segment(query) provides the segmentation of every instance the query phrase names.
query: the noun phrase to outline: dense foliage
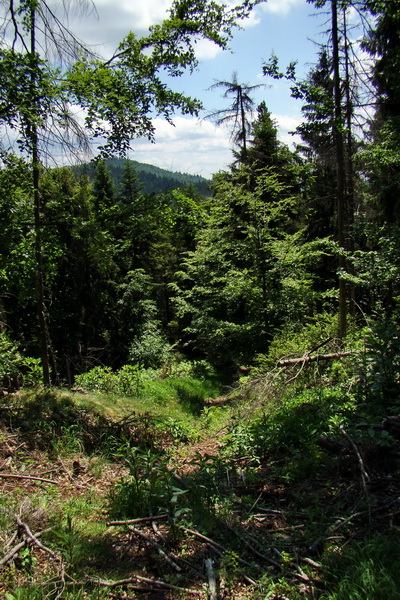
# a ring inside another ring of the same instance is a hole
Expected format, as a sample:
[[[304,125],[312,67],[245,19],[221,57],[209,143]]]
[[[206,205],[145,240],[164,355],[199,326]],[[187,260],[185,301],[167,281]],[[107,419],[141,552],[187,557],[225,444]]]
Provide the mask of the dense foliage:
[[[298,81],[292,64],[285,75],[279,72],[277,56],[264,66],[264,74],[291,79],[293,95],[302,100],[304,120],[298,130],[303,142],[294,152],[277,140],[277,130],[264,101],[250,124],[246,120],[246,152],[235,152],[236,161],[228,171],[214,176],[211,195],[203,195],[193,181],[182,178],[177,188],[157,192],[159,174],[148,169],[145,192],[137,164],[114,160],[76,169],[40,169],[40,231],[36,204],[32,205],[32,165],[10,154],[4,154],[0,175],[2,236],[2,320],[11,340],[32,357],[41,356],[37,319],[37,278],[40,259],[52,381],[72,383],[75,376],[99,364],[117,369],[127,363],[156,367],[184,356],[209,360],[215,368],[234,374],[240,365],[251,365],[258,354],[265,354],[281,328],[298,330],[319,313],[337,311],[338,281],[346,297],[347,310],[360,325],[375,319],[380,310],[394,327],[398,318],[398,279],[399,265],[396,199],[398,194],[396,114],[397,81],[392,75],[397,56],[391,33],[398,16],[394,4],[367,2],[361,7],[365,24],[370,16],[372,25],[364,37],[363,45],[375,60],[374,81],[379,100],[369,131],[355,144],[348,104],[353,96],[342,94],[342,123],[338,125],[332,76],[334,67],[331,49],[327,43],[306,80]],[[338,231],[337,176],[337,145],[335,130],[343,127],[345,213]],[[335,3],[339,18],[342,88],[346,90],[349,59],[343,19],[349,4]],[[74,81],[83,95],[85,76],[95,68],[92,62],[75,65],[68,82]],[[137,42],[130,38],[115,59],[124,63]],[[14,117],[4,106],[2,122],[12,126]],[[157,45],[154,67],[158,51],[167,60],[164,47]],[[153,32],[151,39],[165,34],[162,28]],[[7,66],[12,69],[11,57],[7,55]],[[98,118],[93,112],[92,128]]]
[[[400,370],[399,89],[398,85],[400,0],[308,0],[317,8],[331,9],[331,29],[307,78],[298,81],[293,63],[282,73],[274,55],[263,74],[292,81],[292,94],[303,102],[303,122],[297,129],[302,141],[295,151],[278,141],[277,128],[264,101],[254,116],[243,115],[232,167],[215,175],[208,194],[182,175],[174,186],[143,188],[136,163],[96,160],[89,168],[44,168],[42,141],[49,126],[60,133],[73,124],[67,106],[72,100],[87,110],[87,127],[94,136],[106,135],[102,153],[125,149],[132,135],[152,134],[151,108],[170,119],[173,109],[196,113],[199,104],[164,87],[157,74],[164,66],[171,76],[195,65],[193,37],[203,36],[224,47],[237,18],[247,15],[254,2],[246,2],[233,10],[210,0],[175,0],[169,19],[141,39],[129,34],[108,63],[80,50],[60,76],[35,50],[36,18],[49,30],[49,6],[28,0],[6,8],[0,44],[0,124],[19,132],[22,156],[2,149],[0,176],[0,379],[0,451],[4,492],[0,496],[1,548],[0,592],[9,600],[125,597],[129,593],[170,598],[205,595],[235,599],[385,600],[399,598],[398,540],[400,483]],[[366,81],[357,59],[359,47],[351,54],[347,19],[358,15],[364,27],[361,44],[372,60]],[[62,50],[72,50],[76,41],[61,31]],[[235,77],[233,91],[252,92]],[[233,117],[240,112],[240,97],[235,95]],[[362,96],[368,122],[358,114]],[[39,494],[34,484],[56,486]],[[216,557],[217,573],[213,582],[211,555]],[[51,383],[72,388],[60,393]]]

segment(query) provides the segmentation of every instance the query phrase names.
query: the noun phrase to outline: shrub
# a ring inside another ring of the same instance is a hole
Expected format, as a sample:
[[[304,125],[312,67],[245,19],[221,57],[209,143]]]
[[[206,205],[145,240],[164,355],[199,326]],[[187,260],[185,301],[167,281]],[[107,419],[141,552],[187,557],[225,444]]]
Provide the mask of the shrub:
[[[121,451],[130,472],[129,477],[119,480],[112,489],[109,496],[110,514],[117,516],[125,516],[140,517],[155,514],[162,508],[167,509],[172,495],[172,475],[166,467],[160,460],[160,456],[151,451],[128,446]]]
[[[226,439],[226,452],[241,456],[245,455],[258,459],[273,455],[283,458],[287,466],[286,473],[283,463],[281,474],[302,475],[306,470],[315,469],[315,461],[319,460],[320,451],[315,442],[319,435],[337,435],[340,423],[347,424],[354,413],[356,406],[355,398],[341,386],[334,388],[323,388],[307,390],[301,393],[283,398],[279,407],[272,405],[266,408],[250,421],[240,418],[235,421],[229,435]]]
[[[132,342],[129,353],[129,362],[141,364],[147,368],[157,368],[168,362],[172,357],[172,350],[173,348],[161,331],[159,321],[149,321],[144,324],[142,334]]]
[[[9,387],[19,387],[20,385],[29,386],[40,383],[42,373],[39,359],[24,356],[13,342],[11,342],[5,332],[0,332],[0,379]]]
[[[134,396],[139,397],[144,389],[143,378],[143,374],[139,365],[126,365],[118,371],[114,373],[110,367],[104,367],[98,366],[83,374],[76,376],[75,380],[75,384],[87,391],[93,392],[114,393],[129,396]]]
[[[362,398],[368,402],[374,403],[386,408],[392,404],[400,404],[400,387],[399,383],[400,371],[400,337],[398,328],[390,323],[377,323],[368,333],[365,341],[366,351],[362,359],[360,371],[359,390]]]

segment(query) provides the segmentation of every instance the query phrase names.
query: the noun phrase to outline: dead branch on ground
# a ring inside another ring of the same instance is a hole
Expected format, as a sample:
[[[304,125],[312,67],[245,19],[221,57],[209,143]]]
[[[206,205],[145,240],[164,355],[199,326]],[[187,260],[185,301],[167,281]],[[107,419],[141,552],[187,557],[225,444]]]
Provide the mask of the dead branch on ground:
[[[162,548],[160,544],[139,530],[129,525],[129,530],[136,535],[148,543],[154,546],[159,554],[163,557],[172,568],[179,573],[183,570],[175,561],[173,557]]]
[[[10,474],[4,474],[0,473],[0,478],[11,478],[25,480],[31,480],[36,481],[53,484],[58,485],[57,481],[47,479],[39,477],[22,475]]]
[[[134,585],[138,581],[149,584],[153,586],[157,586],[159,592],[161,588],[173,590],[197,596],[201,596],[202,592],[194,590],[173,585],[161,580],[155,580],[150,578],[144,577],[137,575],[133,575],[133,577],[129,579],[125,579],[112,582],[107,581],[95,578],[88,578],[88,582],[89,581],[103,587],[114,588],[126,585]]]

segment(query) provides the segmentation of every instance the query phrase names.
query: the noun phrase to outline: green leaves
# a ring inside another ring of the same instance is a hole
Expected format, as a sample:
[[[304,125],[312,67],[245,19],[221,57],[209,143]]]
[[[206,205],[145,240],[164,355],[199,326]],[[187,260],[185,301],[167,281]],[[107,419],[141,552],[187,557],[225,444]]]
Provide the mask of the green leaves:
[[[96,57],[78,42],[62,23],[49,20],[46,5],[41,2],[21,2],[5,17],[3,29],[12,23],[15,33],[15,40],[2,48],[0,54],[0,121],[19,131],[20,143],[29,154],[31,142],[27,128],[34,124],[50,131],[52,123],[57,125],[59,140],[65,142],[65,134],[73,118],[70,107],[81,107],[85,112],[85,125],[90,136],[105,139],[99,150],[106,156],[116,152],[126,153],[132,139],[138,137],[154,138],[153,116],[160,115],[169,120],[177,109],[184,114],[197,114],[202,104],[186,95],[172,91],[163,80],[164,72],[173,77],[181,75],[185,69],[193,70],[197,63],[195,48],[196,41],[205,37],[224,49],[237,23],[247,16],[258,1],[247,1],[232,9],[211,0],[176,0],[173,4],[169,16],[162,24],[151,27],[148,34],[140,38],[131,33],[122,41],[112,58],[106,62]],[[47,42],[59,41],[59,50],[68,64],[60,71],[53,67],[46,52],[40,55],[33,50],[36,33],[41,29]]]

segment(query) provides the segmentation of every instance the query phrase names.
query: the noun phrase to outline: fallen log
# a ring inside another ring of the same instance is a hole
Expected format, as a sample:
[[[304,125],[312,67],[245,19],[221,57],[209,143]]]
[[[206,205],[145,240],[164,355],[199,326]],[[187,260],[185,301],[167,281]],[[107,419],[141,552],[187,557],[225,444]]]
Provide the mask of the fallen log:
[[[300,364],[306,364],[310,362],[314,362],[322,360],[331,360],[348,356],[359,353],[355,350],[346,351],[326,354],[321,354],[313,356],[305,355],[301,357],[289,359],[282,359],[277,362],[277,366],[288,366]]]

